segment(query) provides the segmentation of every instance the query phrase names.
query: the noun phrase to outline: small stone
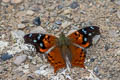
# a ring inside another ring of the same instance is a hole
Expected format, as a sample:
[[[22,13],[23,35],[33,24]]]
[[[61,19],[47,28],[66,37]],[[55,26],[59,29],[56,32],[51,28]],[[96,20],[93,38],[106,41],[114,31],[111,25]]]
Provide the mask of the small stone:
[[[118,53],[115,54],[115,56],[120,56],[120,50],[116,52]]]
[[[6,3],[10,2],[10,0],[1,0]]]
[[[14,30],[16,31],[12,31],[11,34],[13,39],[20,39],[24,37],[25,33],[21,30]]]
[[[7,47],[9,43],[8,42],[0,41],[0,52],[4,49],[6,48],[4,47]]]
[[[109,47],[110,49],[110,44],[105,44],[105,48],[104,46],[105,51],[108,51]]]
[[[65,16],[67,14],[69,14],[73,11],[71,9],[68,9],[64,10],[64,12]]]
[[[70,4],[70,8],[74,9],[78,7],[79,6],[78,2],[73,2]]]
[[[19,65],[25,61],[27,57],[27,55],[20,55],[19,57],[18,55],[14,61],[14,64]]]
[[[79,22],[80,20],[80,18],[79,17],[75,17],[74,20],[75,22]]]
[[[40,26],[41,23],[40,18],[41,17],[37,17],[33,20],[33,24],[34,24],[38,26]]]
[[[62,9],[64,7],[62,5],[58,5],[58,9]]]
[[[11,3],[13,3],[17,4],[22,2],[24,0],[11,0]]]
[[[24,66],[25,69],[29,69],[29,64],[25,65]]]
[[[119,5],[120,7],[120,0],[114,0],[115,4]]]
[[[71,25],[71,22],[66,21],[64,22],[63,22],[61,26],[64,28],[69,27],[67,26]]]
[[[90,61],[90,62],[94,62],[95,60],[95,58],[91,58]]]
[[[117,15],[120,20],[120,11],[117,11]]]
[[[25,28],[25,25],[23,24],[18,24],[18,28],[21,29]]]
[[[5,61],[12,58],[13,56],[7,53],[3,54],[2,54],[1,58],[4,62]]]
[[[59,20],[55,22],[57,25],[61,25],[63,23]]]
[[[98,72],[98,67],[94,67],[93,71],[94,71],[97,75],[99,71]]]
[[[54,24],[53,23],[52,28],[54,30],[59,28],[59,26],[55,24]]]
[[[29,10],[26,12],[26,14],[31,16],[35,13],[33,12],[35,11]]]
[[[29,32],[31,33],[46,33],[45,29],[44,29],[40,26],[36,28],[34,28],[34,29]]]

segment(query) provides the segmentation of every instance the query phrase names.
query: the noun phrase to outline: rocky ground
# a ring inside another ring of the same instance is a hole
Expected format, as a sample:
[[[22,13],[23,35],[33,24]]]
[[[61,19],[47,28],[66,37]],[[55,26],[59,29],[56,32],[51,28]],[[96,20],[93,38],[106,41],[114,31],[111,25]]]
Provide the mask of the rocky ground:
[[[0,80],[120,80],[120,0],[0,0]],[[86,70],[79,68],[72,68],[70,73],[65,68],[61,73],[60,71],[56,74],[54,74],[53,69],[53,68],[47,61],[47,60],[44,55],[35,52],[35,50],[33,46],[24,44],[23,36],[28,33],[33,32],[41,32],[50,33],[56,35],[58,35],[64,28],[64,33],[67,33],[74,30],[88,26],[92,26],[90,25],[95,25],[99,27],[100,28],[101,36],[98,42],[94,45],[87,49],[87,53],[85,63]]]

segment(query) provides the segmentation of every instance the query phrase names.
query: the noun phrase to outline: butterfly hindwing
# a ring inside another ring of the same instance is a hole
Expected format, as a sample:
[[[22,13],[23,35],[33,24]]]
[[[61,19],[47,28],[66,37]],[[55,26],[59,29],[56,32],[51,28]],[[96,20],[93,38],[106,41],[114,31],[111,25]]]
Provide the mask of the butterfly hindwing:
[[[80,48],[73,45],[70,46],[70,47],[72,55],[72,59],[71,63],[72,67],[76,67],[85,68],[84,64],[85,58],[85,51],[84,53],[83,49]]]
[[[74,32],[68,36],[72,41],[74,43],[80,45],[80,46],[85,48],[90,46],[92,43],[92,39],[95,35],[99,35],[100,34],[99,27],[93,26],[88,26],[90,27],[83,28],[79,30]]]
[[[48,51],[48,49],[52,47],[52,45],[53,47],[56,39],[56,37],[54,36],[45,34],[35,33],[31,33],[24,36],[25,43],[28,43],[34,45],[37,51],[40,52],[44,53],[44,52]]]
[[[54,72],[55,72],[60,69],[65,67],[65,62],[62,57],[61,54],[60,49],[56,47],[52,50],[52,51],[48,53],[48,60],[50,63],[54,68]]]

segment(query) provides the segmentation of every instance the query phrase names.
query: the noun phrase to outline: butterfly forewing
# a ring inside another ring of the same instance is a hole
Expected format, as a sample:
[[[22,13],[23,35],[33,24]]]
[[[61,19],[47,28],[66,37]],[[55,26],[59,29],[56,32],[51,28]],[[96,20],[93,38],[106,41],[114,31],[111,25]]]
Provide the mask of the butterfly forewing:
[[[28,34],[24,36],[25,43],[27,43],[31,44],[35,46],[37,51],[40,52],[44,53],[44,52],[48,51],[48,49],[52,47],[53,46],[54,46],[56,39],[56,37],[51,35],[42,34],[38,33],[30,33],[32,34]]]
[[[80,45],[80,46],[85,48],[90,46],[92,43],[92,39],[95,35],[99,35],[100,34],[99,27],[93,26],[88,26],[90,27],[83,28],[79,30],[74,32],[68,36],[71,40],[72,42],[77,44]]]

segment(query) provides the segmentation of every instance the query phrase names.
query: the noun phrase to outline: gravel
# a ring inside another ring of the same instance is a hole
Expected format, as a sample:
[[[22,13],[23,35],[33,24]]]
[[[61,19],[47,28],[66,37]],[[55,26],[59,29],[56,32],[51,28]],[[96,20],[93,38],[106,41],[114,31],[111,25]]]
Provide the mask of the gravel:
[[[120,78],[120,43],[120,0],[65,0],[1,0],[0,3],[0,79],[3,80],[25,80],[29,79],[34,80],[40,80],[38,79],[45,80],[77,80],[81,79],[86,80],[119,80]],[[85,68],[87,69],[82,69],[78,67],[70,68],[70,72],[65,68],[59,71],[55,74],[54,73],[53,67],[47,61],[47,60],[46,56],[40,53],[37,53],[33,46],[25,44],[24,45],[24,41],[23,37],[25,34],[32,33],[48,33],[54,35],[58,37],[58,36],[62,30],[65,34],[66,34],[82,28],[88,26],[97,26],[100,28],[101,36],[96,36],[93,40],[93,45],[90,47],[85,50],[87,50],[85,62]]]

